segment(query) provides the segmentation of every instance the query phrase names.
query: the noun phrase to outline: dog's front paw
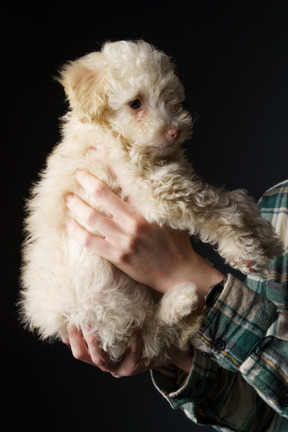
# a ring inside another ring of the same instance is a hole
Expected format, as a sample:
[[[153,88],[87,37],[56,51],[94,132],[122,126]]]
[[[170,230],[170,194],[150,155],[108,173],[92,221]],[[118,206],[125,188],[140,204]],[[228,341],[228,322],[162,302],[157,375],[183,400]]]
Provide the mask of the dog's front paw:
[[[230,263],[231,267],[235,268],[239,270],[244,274],[256,274],[263,275],[267,274],[269,265],[269,261],[266,257],[262,256],[258,257],[260,258],[254,260],[250,259],[246,259],[234,257]]]
[[[243,260],[237,261],[237,260],[233,258],[232,261],[231,266],[240,270],[243,274],[257,273],[258,270],[255,268],[256,264],[256,262],[251,260]]]

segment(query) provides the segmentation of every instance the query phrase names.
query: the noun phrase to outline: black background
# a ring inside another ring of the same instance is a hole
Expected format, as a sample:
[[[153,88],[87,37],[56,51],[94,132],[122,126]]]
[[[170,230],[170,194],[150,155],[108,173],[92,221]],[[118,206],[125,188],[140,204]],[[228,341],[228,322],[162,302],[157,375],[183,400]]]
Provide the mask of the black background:
[[[148,372],[136,377],[117,380],[88,365],[75,360],[66,346],[41,343],[22,329],[17,320],[16,304],[19,282],[20,249],[24,198],[28,196],[29,187],[44,163],[47,154],[59,139],[59,118],[66,110],[63,91],[53,78],[62,64],[99,48],[103,41],[111,40],[143,38],[174,57],[187,92],[186,107],[198,116],[193,138],[189,144],[189,154],[197,171],[207,181],[230,188],[245,187],[257,199],[269,187],[287,177],[288,56],[287,51],[288,38],[286,1],[228,1],[124,1],[43,1],[36,2],[10,0],[1,4],[1,222],[1,346],[2,378],[1,421],[4,431],[27,430],[67,431],[116,430],[128,432],[189,431],[199,430],[181,412],[173,411],[153,387]]]

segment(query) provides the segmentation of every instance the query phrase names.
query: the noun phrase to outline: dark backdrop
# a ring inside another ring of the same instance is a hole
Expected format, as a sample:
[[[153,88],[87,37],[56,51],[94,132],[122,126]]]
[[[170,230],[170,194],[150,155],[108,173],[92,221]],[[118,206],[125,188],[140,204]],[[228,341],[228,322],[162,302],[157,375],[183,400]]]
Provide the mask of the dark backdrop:
[[[261,1],[144,1],[47,1],[35,2],[10,0],[1,3],[1,85],[1,252],[1,313],[2,409],[1,422],[5,431],[60,431],[77,430],[81,431],[103,429],[130,432],[186,431],[199,430],[182,413],[173,411],[153,387],[148,373],[137,377],[115,380],[109,375],[73,359],[68,348],[60,344],[50,345],[38,341],[19,326],[15,304],[19,287],[20,248],[24,198],[51,148],[59,138],[59,118],[66,110],[62,88],[52,79],[61,64],[96,49],[105,40],[144,38],[174,57],[187,92],[186,108],[198,115],[194,135],[189,145],[189,153],[195,168],[204,179],[217,185],[226,184],[227,188],[246,187],[257,200],[265,189],[287,177],[288,54],[287,12],[284,1],[265,2]]]

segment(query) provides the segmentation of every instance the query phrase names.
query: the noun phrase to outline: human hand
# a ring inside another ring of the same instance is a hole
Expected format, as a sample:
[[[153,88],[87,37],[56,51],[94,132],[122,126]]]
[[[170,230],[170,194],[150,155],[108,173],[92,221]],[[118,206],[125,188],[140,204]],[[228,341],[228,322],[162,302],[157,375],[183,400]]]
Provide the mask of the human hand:
[[[187,233],[174,230],[167,227],[160,228],[156,223],[148,223],[131,202],[123,200],[111,191],[104,183],[88,172],[83,170],[77,170],[75,176],[80,185],[110,213],[111,217],[105,216],[89,206],[76,195],[69,194],[66,199],[66,204],[69,209],[95,231],[101,233],[101,237],[87,231],[73,219],[67,220],[67,231],[77,242],[105,258],[136,281],[148,286],[161,293],[165,293],[181,283],[192,281],[196,283],[199,297],[199,309],[204,305],[204,297],[210,286],[217,283],[223,279],[223,275],[208,263],[192,249]]]
[[[141,359],[142,343],[141,329],[136,329],[128,341],[125,353],[121,362],[112,362],[107,354],[101,347],[100,341],[95,333],[91,333],[88,328],[81,331],[74,326],[67,327],[67,334],[61,338],[65,344],[70,345],[73,356],[77,359],[98,367],[103,371],[111,373],[116,378],[126,377],[135,375],[156,367],[165,366],[160,359]],[[171,353],[171,363],[173,363],[182,369],[188,374],[190,370],[192,361],[192,356],[191,352],[182,352],[178,349]]]
[[[77,359],[97,367],[106,372],[110,372],[114,377],[131,376],[144,371],[146,366],[148,369],[148,361],[145,366],[142,361],[140,365],[140,357],[142,346],[142,338],[140,329],[135,330],[128,341],[125,353],[121,362],[114,362],[110,360],[108,353],[104,351],[101,347],[100,341],[95,333],[91,333],[88,328],[84,328],[81,332],[76,326],[67,326],[67,334],[62,336],[62,340],[65,344],[70,345],[73,356]]]

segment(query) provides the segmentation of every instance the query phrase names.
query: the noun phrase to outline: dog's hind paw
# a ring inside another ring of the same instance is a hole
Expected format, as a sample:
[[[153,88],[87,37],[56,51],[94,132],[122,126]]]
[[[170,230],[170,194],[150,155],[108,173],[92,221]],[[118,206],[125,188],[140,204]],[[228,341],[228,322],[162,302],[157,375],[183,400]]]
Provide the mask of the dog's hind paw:
[[[193,282],[188,283],[183,283],[178,285],[172,290],[167,293],[163,296],[161,301],[160,306],[158,313],[158,317],[167,324],[172,325],[177,323],[197,309],[198,305],[198,298],[196,286]]]

